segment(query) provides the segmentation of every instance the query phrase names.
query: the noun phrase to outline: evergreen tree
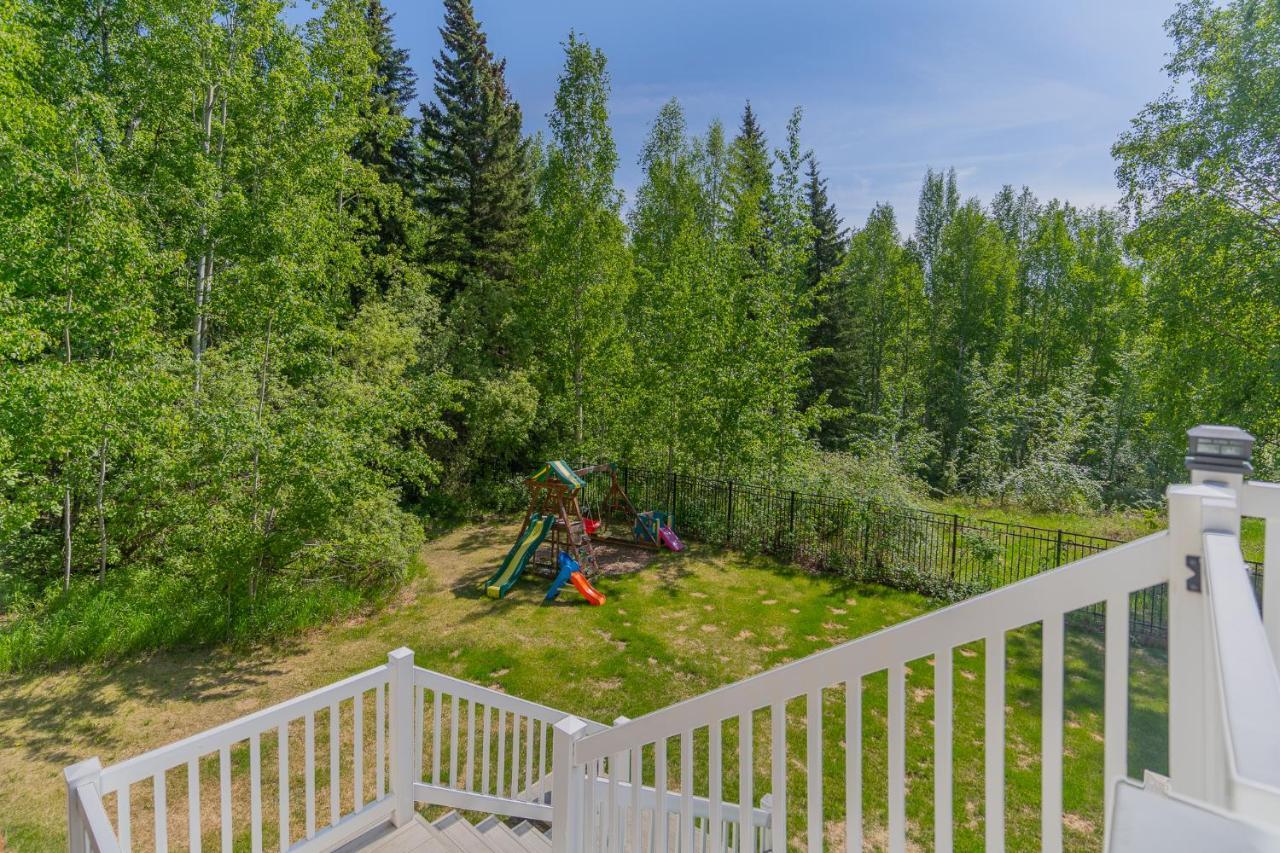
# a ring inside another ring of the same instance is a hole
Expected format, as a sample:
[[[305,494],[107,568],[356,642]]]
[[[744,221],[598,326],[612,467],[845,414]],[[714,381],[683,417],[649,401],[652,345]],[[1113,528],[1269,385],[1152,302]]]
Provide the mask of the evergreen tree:
[[[367,0],[364,15],[373,57],[373,80],[362,113],[367,125],[358,136],[352,153],[355,158],[374,169],[383,180],[396,183],[407,189],[413,180],[416,167],[412,120],[406,117],[406,109],[416,96],[417,75],[409,65],[408,51],[397,46],[391,24],[394,15],[386,10],[381,0]]]
[[[827,180],[821,176],[816,158],[810,156],[807,163],[806,190],[810,223],[813,229],[813,243],[810,253],[806,279],[809,293],[818,293],[823,280],[840,265],[846,247],[847,235],[834,204],[830,202],[827,190]]]
[[[741,236],[752,231],[760,240],[768,237],[772,215],[772,165],[766,138],[749,101],[744,108],[738,133],[729,147],[726,168],[725,201],[727,208],[727,219]],[[750,250],[758,259],[763,247],[751,244]]]
[[[435,218],[435,232],[427,247],[428,258],[443,284],[444,301],[456,313],[462,308],[452,304],[461,299],[466,303],[458,335],[489,340],[473,344],[481,349],[497,347],[496,333],[507,316],[521,256],[529,242],[528,218],[532,202],[532,178],[528,146],[522,134],[521,110],[512,98],[505,82],[505,61],[494,58],[469,0],[445,0],[445,21],[440,31],[445,46],[433,63],[435,101],[422,106],[422,147],[421,178],[424,207]]]
[[[901,244],[893,209],[886,204],[877,204],[863,228],[852,237],[846,259],[832,279],[828,307],[832,327],[836,330],[825,378],[832,403],[841,414],[821,432],[826,444],[833,447],[847,447],[851,439],[871,437],[884,432],[897,433],[898,425],[918,402],[917,380],[920,363],[923,289],[918,262]]]
[[[846,249],[846,234],[834,205],[828,200],[826,179],[821,177],[816,159],[810,155],[808,159],[805,189],[813,241],[809,252],[805,280],[805,290],[809,297],[813,314],[809,345],[814,354],[811,364],[811,380],[804,399],[809,402],[818,399],[822,393],[834,391],[833,364],[831,354],[839,332],[830,298],[828,279],[841,263]]]

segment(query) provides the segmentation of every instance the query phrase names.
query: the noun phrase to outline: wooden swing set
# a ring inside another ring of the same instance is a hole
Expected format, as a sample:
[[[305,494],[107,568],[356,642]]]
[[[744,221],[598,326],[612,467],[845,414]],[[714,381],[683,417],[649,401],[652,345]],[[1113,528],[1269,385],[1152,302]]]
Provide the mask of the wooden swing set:
[[[553,461],[545,464],[523,482],[529,494],[529,502],[517,541],[521,540],[533,519],[551,514],[556,519],[546,540],[550,548],[550,567],[557,567],[561,551],[569,554],[589,578],[599,572],[599,564],[592,546],[593,541],[654,550],[659,548],[654,513],[639,513],[620,482],[615,463],[606,463],[575,469],[562,461]],[[602,497],[589,504],[585,513],[582,505],[587,493],[586,477],[602,474],[609,475],[609,487]],[[626,523],[625,536],[611,530],[610,521]]]

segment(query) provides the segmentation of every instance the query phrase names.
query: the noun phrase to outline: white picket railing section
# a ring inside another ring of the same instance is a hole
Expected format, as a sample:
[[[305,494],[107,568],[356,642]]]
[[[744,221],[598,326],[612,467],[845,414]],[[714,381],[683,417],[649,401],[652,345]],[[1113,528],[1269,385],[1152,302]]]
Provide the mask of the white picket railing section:
[[[1033,622],[1043,622],[1042,771],[1042,843],[1047,850],[1061,847],[1064,616],[1099,601],[1108,603],[1105,683],[1107,719],[1106,761],[1108,777],[1125,773],[1129,594],[1164,581],[1168,575],[1167,534],[1161,533],[901,624],[598,733],[577,735],[573,744],[573,763],[584,770],[608,759],[613,767],[630,760],[633,779],[641,776],[645,751],[655,756],[649,767],[657,789],[666,792],[665,767],[669,741],[679,739],[681,762],[679,785],[686,797],[695,789],[691,745],[701,729],[706,739],[710,850],[727,850],[721,789],[724,749],[721,732],[725,721],[737,721],[736,760],[741,801],[751,802],[755,762],[752,754],[757,710],[767,713],[771,733],[769,833],[754,844],[754,849],[786,850],[788,842],[787,704],[802,698],[805,708],[804,790],[807,807],[803,836],[810,850],[821,850],[824,842],[823,743],[842,742],[847,745],[844,816],[847,850],[861,851],[863,843],[861,813],[862,681],[872,674],[888,670],[888,838],[890,849],[906,849],[905,668],[909,662],[932,656],[934,663],[934,845],[949,850],[952,836],[952,731],[953,649],[977,641],[985,642],[985,749],[986,841],[988,849],[1004,848],[1005,633]],[[655,819],[642,814],[649,805],[618,800],[615,775],[610,774],[611,796],[603,811],[597,803],[584,802],[578,815],[583,843],[564,850],[651,851],[690,850],[694,834],[691,810],[666,798]],[[822,693],[832,687],[844,692],[845,714],[841,732],[823,732]],[[631,827],[630,837],[600,831],[601,812],[611,813],[615,807],[629,810],[621,821]],[[637,828],[648,821],[661,827],[642,847]],[[669,835],[660,829],[673,818],[675,826]],[[566,798],[574,795],[573,785],[566,785]]]
[[[1005,847],[1006,634],[1028,625],[1040,624],[1040,841],[1046,851],[1063,849],[1064,686],[1067,618],[1074,610],[1105,604],[1103,672],[1104,775],[1107,837],[1120,850],[1134,834],[1133,817],[1152,805],[1115,785],[1128,774],[1129,594],[1167,583],[1169,607],[1169,782],[1174,796],[1213,809],[1216,818],[1280,833],[1280,581],[1280,487],[1194,471],[1192,484],[1169,488],[1169,530],[898,625],[633,720],[606,726],[416,666],[407,648],[390,653],[387,665],[103,770],[95,758],[66,770],[71,850],[128,851],[138,842],[166,851],[171,834],[193,850],[216,835],[224,851],[247,840],[250,849],[329,850],[388,820],[400,826],[423,803],[551,823],[556,853],[700,853],[784,851],[798,839],[812,851],[825,848],[829,818],[840,819],[848,852],[863,849],[863,684],[872,675],[887,673],[887,846],[896,852],[907,848],[907,666],[931,660],[934,703],[932,741],[933,847],[952,848],[954,655],[959,647],[984,644],[983,833],[988,851]],[[1249,587],[1239,540],[1241,514],[1266,520],[1263,619]],[[824,793],[824,756],[842,752],[844,802],[832,807]],[[803,751],[788,756],[788,708],[803,705]],[[823,718],[824,696],[843,696],[844,717],[831,732]],[[789,826],[788,801],[799,796],[806,804],[800,826]],[[1113,803],[1133,803],[1122,822]]]
[[[413,652],[401,648],[389,654],[387,664],[195,736],[104,769],[95,758],[67,769],[69,840],[74,851],[131,850],[139,840],[155,851],[167,850],[172,836],[177,846],[197,850],[210,845],[227,852],[247,840],[251,850],[329,850],[389,820],[399,824],[411,817],[416,804],[436,805],[548,821],[550,730],[566,713],[413,665]],[[139,804],[147,817],[144,828],[136,825]],[[268,780],[275,791],[269,802],[262,796]],[[175,782],[185,806],[170,795]],[[587,732],[605,728],[598,723],[586,723]],[[106,805],[114,798],[114,821]]]

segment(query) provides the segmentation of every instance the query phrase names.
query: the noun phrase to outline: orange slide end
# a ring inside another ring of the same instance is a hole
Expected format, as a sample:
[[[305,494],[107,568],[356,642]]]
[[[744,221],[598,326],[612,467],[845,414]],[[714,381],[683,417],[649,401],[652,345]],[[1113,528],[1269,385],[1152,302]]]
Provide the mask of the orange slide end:
[[[595,606],[599,606],[605,604],[605,596],[593,587],[587,578],[579,571],[575,571],[570,576],[570,581],[580,594],[586,599],[588,603]]]

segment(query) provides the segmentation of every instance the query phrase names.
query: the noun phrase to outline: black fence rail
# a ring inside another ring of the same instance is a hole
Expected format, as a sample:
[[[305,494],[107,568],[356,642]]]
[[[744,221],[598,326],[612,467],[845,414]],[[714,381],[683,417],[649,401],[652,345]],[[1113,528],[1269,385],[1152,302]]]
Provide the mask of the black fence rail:
[[[623,466],[618,473],[636,508],[665,510],[673,515],[682,538],[767,554],[812,570],[881,583],[947,600],[958,600],[1029,577],[1120,544],[1123,540],[1031,526],[852,500],[708,477]],[[1167,602],[1163,584],[1131,595],[1131,635],[1139,642],[1163,643],[1167,630]],[[1079,621],[1102,629],[1103,611],[1101,604],[1076,614]],[[1261,598],[1261,566],[1248,564],[1256,595]],[[587,500],[590,505],[604,484],[589,481]]]

